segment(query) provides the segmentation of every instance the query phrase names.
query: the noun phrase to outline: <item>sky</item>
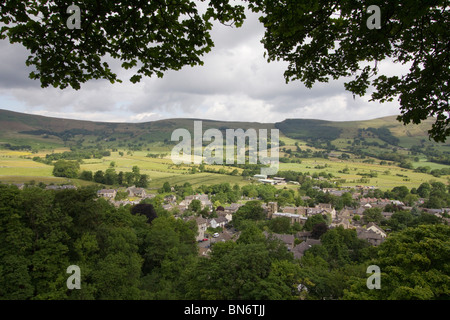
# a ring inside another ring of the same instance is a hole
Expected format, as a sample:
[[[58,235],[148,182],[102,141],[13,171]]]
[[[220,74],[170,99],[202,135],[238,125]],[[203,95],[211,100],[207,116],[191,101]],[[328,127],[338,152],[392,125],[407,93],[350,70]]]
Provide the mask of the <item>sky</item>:
[[[93,80],[83,84],[80,90],[74,90],[69,87],[63,90],[51,87],[41,88],[39,80],[29,80],[28,75],[31,69],[24,64],[29,52],[19,44],[12,45],[6,40],[0,40],[0,109],[54,117],[84,120],[115,122],[142,122],[173,118],[191,118],[227,121],[237,121],[271,123],[294,118],[330,120],[336,121],[365,120],[400,114],[398,101],[387,103],[369,102],[369,97],[355,97],[344,89],[345,79],[323,83],[318,83],[311,89],[306,88],[299,80],[286,84],[283,74],[287,66],[285,62],[268,62],[264,56],[264,48],[260,41],[264,33],[264,29],[256,14],[247,13],[247,18],[242,28],[237,28],[216,24],[211,33],[216,46],[203,57],[204,65],[193,67],[188,66],[179,71],[167,71],[163,78],[143,78],[137,85],[128,81],[131,75],[130,71],[118,69],[118,76],[124,82],[112,84],[104,80]],[[397,72],[399,67],[389,62],[379,64],[380,72],[390,73]]]

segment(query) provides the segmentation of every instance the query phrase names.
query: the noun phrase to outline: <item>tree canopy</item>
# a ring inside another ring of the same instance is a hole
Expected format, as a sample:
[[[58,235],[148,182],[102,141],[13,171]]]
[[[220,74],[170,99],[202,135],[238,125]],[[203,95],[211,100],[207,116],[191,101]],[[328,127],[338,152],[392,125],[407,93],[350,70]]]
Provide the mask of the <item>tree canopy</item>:
[[[19,1],[8,0],[0,4],[0,39],[8,38],[11,43],[21,43],[31,52],[25,64],[36,68],[30,74],[31,79],[39,79],[43,88],[51,85],[62,89],[70,86],[78,90],[81,84],[91,79],[106,79],[112,82],[121,81],[106,60],[110,58],[121,61],[121,68],[136,70],[129,80],[134,83],[139,82],[143,76],[163,76],[165,71],[203,64],[201,57],[214,46],[210,33],[214,21],[239,27],[244,23],[246,8],[259,14],[266,31],[262,41],[268,61],[283,60],[289,63],[284,74],[286,81],[299,80],[310,88],[317,82],[327,82],[331,79],[346,78],[345,89],[356,95],[364,96],[370,89],[372,101],[386,102],[398,98],[401,110],[399,121],[418,124],[432,115],[436,119],[428,134],[436,141],[445,141],[450,132],[448,112],[450,70],[449,65],[450,13],[444,0],[423,1],[411,0],[398,2],[375,0],[369,3],[380,8],[379,28],[368,28],[368,21],[374,19],[364,1],[282,1],[252,0],[235,3],[228,0],[194,1],[190,0],[130,1],[83,1],[79,8],[80,28],[71,29],[66,26],[71,18],[70,1]],[[383,61],[390,61],[407,66],[410,70],[404,74],[380,74],[378,64]]]
[[[417,300],[448,299],[450,282],[448,261],[449,253],[449,226],[442,225],[421,225],[415,228],[408,228],[389,237],[379,248],[378,254],[373,263],[381,268],[381,290],[367,290],[365,279],[355,281],[351,288],[345,292],[344,299],[377,299],[400,300]]]
[[[78,172],[80,168],[79,162],[73,161],[59,160],[54,164],[53,175],[57,177],[77,178],[78,176]]]
[[[435,122],[429,132],[430,137],[437,141],[444,141],[450,133],[448,111],[450,70],[449,65],[450,13],[445,0],[426,1],[412,0],[398,2],[390,1],[371,1],[369,5],[376,5],[380,10],[380,28],[369,29],[366,24],[372,17],[365,1],[279,1],[257,0],[251,2],[252,9],[262,14],[260,20],[267,30],[262,41],[267,51],[268,60],[272,61],[281,59],[289,63],[284,75],[286,81],[300,80],[310,89],[315,82],[327,82],[331,79],[350,78],[345,84],[346,90],[363,97],[372,86],[371,100],[383,102],[390,101],[397,97],[400,103],[401,115],[397,118],[405,124],[412,123],[417,124],[431,116],[436,116]],[[409,73],[396,75],[379,74],[379,63],[385,60],[409,66]]]
[[[213,243],[207,256],[200,254],[196,240],[198,225],[194,219],[177,219],[163,210],[156,198],[146,200],[135,206],[116,206],[96,195],[96,188],[88,187],[75,190],[45,190],[31,185],[20,191],[16,186],[0,185],[0,300],[55,299],[125,299],[129,300],[140,299],[240,299],[251,300],[274,299],[449,299],[449,244],[450,228],[430,214],[411,212],[409,217],[402,212],[396,212],[392,217],[392,231],[383,243],[375,247],[359,237],[356,230],[339,227],[321,230],[320,244],[312,245],[299,260],[281,239],[271,236],[273,227],[282,232],[289,232],[286,225],[268,224],[263,213],[256,209],[259,202],[249,202],[238,214],[239,239]],[[377,265],[381,271],[381,290],[367,290],[367,270],[368,265]],[[80,266],[81,274],[81,289],[71,290],[65,285],[69,275],[65,272],[70,265]],[[276,218],[277,223],[286,220],[281,218]],[[434,182],[434,189],[442,187]]]
[[[6,0],[0,6],[0,21],[3,25],[0,30],[0,38],[9,38],[10,42],[23,44],[31,53],[26,62],[37,69],[30,74],[31,79],[39,79],[43,88],[51,85],[62,89],[70,86],[79,90],[80,84],[92,79],[106,79],[112,82],[120,81],[105,60],[107,56],[122,61],[121,67],[125,69],[137,67],[137,72],[129,79],[134,83],[139,81],[144,76],[156,76],[161,77],[166,70],[178,70],[185,66],[202,65],[201,56],[210,51],[213,45],[209,32],[212,26],[212,20],[239,25],[243,22],[243,6],[233,6],[226,1],[209,1],[207,8],[201,15],[196,1],[185,0],[137,1],[124,0],[120,1],[101,1],[89,0],[79,3],[80,28],[69,29],[66,24],[71,15],[67,10],[73,1],[20,1]]]

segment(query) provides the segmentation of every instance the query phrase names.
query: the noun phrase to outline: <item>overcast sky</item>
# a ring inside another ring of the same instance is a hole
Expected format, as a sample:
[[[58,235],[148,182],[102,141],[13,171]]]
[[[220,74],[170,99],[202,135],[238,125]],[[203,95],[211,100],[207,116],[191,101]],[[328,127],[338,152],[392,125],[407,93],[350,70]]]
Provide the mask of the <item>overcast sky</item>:
[[[106,81],[92,81],[82,84],[81,90],[48,88],[42,89],[39,81],[30,80],[28,76],[30,69],[24,65],[29,53],[19,44],[12,45],[6,40],[0,40],[0,109],[64,118],[99,121],[124,122],[141,122],[172,118],[197,118],[230,121],[275,122],[290,118],[307,118],[339,121],[354,120],[363,120],[399,114],[398,102],[386,103],[368,102],[368,97],[356,97],[354,101],[352,94],[344,90],[344,79],[323,84],[317,84],[311,89],[306,88],[301,82],[297,81],[286,84],[283,75],[287,63],[279,62],[268,63],[264,57],[264,48],[260,42],[265,32],[256,15],[249,13],[242,28],[232,28],[218,24],[211,33],[216,46],[204,57],[204,66],[186,67],[179,71],[168,71],[163,78],[143,78],[140,83],[133,84],[128,81],[131,74],[124,70],[117,70],[122,83],[111,84]],[[397,67],[389,63],[382,63],[379,71],[395,72]]]

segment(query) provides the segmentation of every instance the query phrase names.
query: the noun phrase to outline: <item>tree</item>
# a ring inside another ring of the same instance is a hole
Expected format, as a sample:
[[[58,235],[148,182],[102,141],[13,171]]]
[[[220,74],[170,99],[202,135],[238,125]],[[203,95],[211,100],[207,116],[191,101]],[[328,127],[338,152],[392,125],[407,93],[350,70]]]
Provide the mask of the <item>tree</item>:
[[[346,192],[342,194],[341,198],[343,206],[352,206],[355,201],[353,200],[352,195],[350,192]]]
[[[108,185],[112,185],[117,184],[118,179],[117,178],[117,173],[116,173],[114,168],[107,168],[104,177],[104,183]]]
[[[136,165],[132,167],[132,171],[134,182],[133,180],[134,184],[137,184],[139,180],[141,175],[140,172],[140,168]]]
[[[235,227],[239,227],[242,221],[247,220],[261,220],[265,218],[265,214],[263,209],[259,201],[254,200],[252,201],[248,201],[243,207],[242,205],[234,215],[233,213],[232,222],[233,226]]]
[[[20,199],[21,191],[15,187],[0,184],[0,241],[2,245],[0,249],[0,299],[17,299],[24,300],[33,297],[34,286],[31,281],[31,273],[29,267],[31,264],[31,257],[30,253],[32,248],[33,231],[27,223],[22,210],[20,210]]]
[[[365,254],[366,254],[365,250],[369,245],[366,241],[357,238],[356,230],[352,229],[344,229],[341,225],[328,231],[321,236],[321,242],[327,253],[324,257],[332,268],[337,268],[351,262],[360,262],[366,260]]]
[[[240,227],[241,233],[237,241],[237,243],[242,244],[247,244],[264,243],[266,239],[263,233],[259,227],[257,226],[255,221],[248,220],[241,222]]]
[[[407,187],[405,186],[397,186],[392,189],[392,193],[394,194],[394,198],[396,199],[403,200],[409,193],[409,191]]]
[[[170,192],[171,192],[171,188],[170,183],[166,181],[166,183],[165,181],[163,185],[162,189],[163,187],[163,192],[167,193]]]
[[[249,244],[241,245],[236,246],[233,250],[221,258],[218,262],[219,268],[211,272],[211,278],[214,279],[210,287],[217,288],[218,292],[222,299],[255,299],[260,293],[260,285],[261,280],[269,275],[271,262],[267,251],[262,243],[253,243]],[[229,271],[225,274],[218,270],[227,270]]]
[[[196,199],[192,200],[188,207],[188,209],[196,213],[199,213],[202,208],[202,204],[200,200]]]
[[[417,194],[418,193],[420,197],[425,198],[429,197],[431,190],[431,185],[429,183],[425,182],[421,184],[417,190]]]
[[[125,177],[124,182],[125,182],[127,186],[129,186],[133,185],[135,180],[135,176],[133,172],[125,172]]]
[[[124,175],[123,171],[120,171],[117,176],[117,182],[119,186],[122,186],[124,183]]]
[[[93,178],[95,182],[103,184],[104,182],[105,184],[105,176],[103,172],[104,171],[99,170],[97,171],[96,171]]]
[[[411,194],[413,193],[409,194],[403,199],[404,203],[408,205],[409,206],[413,206],[418,199],[418,196],[415,194]]]
[[[20,207],[24,214],[23,218],[27,220],[27,224],[32,231],[31,242],[30,273],[32,279],[32,283],[35,287],[34,296],[35,299],[61,299],[66,297],[66,287],[64,281],[67,278],[65,272],[66,268],[70,265],[69,260],[69,248],[71,227],[73,227],[72,220],[67,211],[63,211],[59,206],[54,204],[54,200],[55,194],[39,188],[25,188],[21,194],[21,203]]]
[[[278,200],[279,205],[284,204],[290,204],[294,203],[294,198],[295,192],[294,194],[293,190],[283,190],[279,193],[278,197],[277,202]]]
[[[433,300],[448,299],[450,281],[448,260],[450,244],[450,226],[440,225],[422,225],[415,228],[407,228],[402,231],[394,233],[379,246],[377,257],[370,263],[379,266],[381,273],[381,290],[367,290],[366,282],[367,277],[357,280],[344,295],[344,299],[368,299],[397,300]]]
[[[151,204],[141,203],[136,205],[131,209],[131,213],[135,215],[137,214],[141,214],[147,217],[147,222],[150,223],[154,220],[157,216],[154,206]]]
[[[188,279],[190,289],[187,295],[187,299],[241,299],[246,300],[279,299],[283,300],[296,298],[298,294],[296,287],[299,281],[300,267],[289,258],[273,255],[271,249],[274,244],[278,246],[278,241],[266,241],[261,240],[256,242],[245,242],[237,243],[230,241],[217,243],[212,247],[212,251],[209,259],[202,259],[195,268],[191,271],[191,275]],[[287,250],[283,243],[280,248]],[[227,270],[226,274],[222,270]]]
[[[328,231],[328,226],[325,224],[327,223],[318,223],[313,226],[312,231],[311,237],[315,239],[319,239],[322,235]]]
[[[411,225],[412,221],[413,221],[414,217],[410,212],[406,211],[399,211],[393,213],[390,219],[388,219],[387,223],[389,226],[393,231],[397,231],[402,230]]]
[[[128,198],[128,193],[125,191],[118,191],[114,199],[114,200],[119,201],[124,200]]]
[[[301,269],[299,265],[286,260],[279,260],[272,263],[270,272],[264,284],[264,291],[262,291],[263,295],[258,298],[262,299],[283,300],[298,299],[298,290],[297,286],[300,281],[300,277]]]
[[[372,85],[371,101],[391,101],[398,96],[402,113],[397,119],[405,124],[413,122],[417,124],[431,116],[436,116],[432,128],[428,131],[431,138],[437,141],[444,141],[450,133],[449,104],[449,82],[450,75],[448,50],[449,28],[441,28],[450,20],[450,13],[446,8],[446,1],[440,0],[429,2],[411,0],[394,3],[389,2],[389,6],[380,4],[381,15],[380,28],[370,28],[365,25],[371,18],[371,12],[367,12],[367,7],[359,1],[322,2],[318,1],[290,1],[284,2],[258,0],[249,2],[252,9],[262,14],[260,20],[266,28],[265,36],[262,41],[267,52],[268,61],[283,60],[289,64],[284,74],[286,81],[300,80],[310,89],[315,82],[328,82],[330,78],[353,77],[345,85],[345,89],[356,95],[363,96]],[[390,60],[396,63],[409,64],[409,72],[404,75],[379,74],[379,62]]]
[[[376,208],[370,208],[365,210],[363,214],[363,219],[362,217],[363,222],[367,224],[368,223],[373,222],[377,224],[379,224],[383,219],[384,218],[381,212],[382,212],[381,208],[380,208],[374,207]]]
[[[142,287],[148,292],[148,299],[182,299],[185,293],[185,287],[188,280],[187,272],[196,261],[197,249],[195,238],[197,227],[194,221],[185,222],[180,219],[175,219],[172,217],[158,217],[152,224],[143,244],[144,251],[143,255],[145,259],[143,269]]]
[[[431,190],[430,195],[443,196],[446,194],[447,190],[447,189],[444,183],[440,182],[432,182],[431,185]]]
[[[38,4],[18,3],[8,0],[0,8],[0,21],[3,25],[0,31],[0,39],[9,38],[11,43],[22,43],[31,53],[26,64],[35,66],[36,71],[30,73],[31,78],[40,80],[42,87],[51,85],[62,89],[70,86],[75,89],[80,89],[80,84],[92,79],[106,79],[113,83],[121,81],[102,58],[108,56],[122,61],[121,68],[128,69],[138,66],[136,72],[130,79],[133,83],[139,82],[142,76],[156,76],[161,77],[166,70],[178,70],[185,66],[202,65],[201,56],[211,50],[213,43],[209,33],[212,27],[211,20],[218,20],[222,23],[241,25],[244,17],[243,6],[233,6],[225,1],[209,1],[209,6],[205,14],[200,14],[195,1],[185,1],[176,5],[172,2],[165,0],[157,2],[140,2],[138,6],[135,2],[125,0],[113,2],[85,1],[82,7],[80,29],[69,30],[65,25],[70,15],[66,14],[67,6],[56,1],[43,1]],[[45,43],[41,41],[44,37],[48,39]]]
[[[324,223],[325,225],[326,223],[326,221],[324,217],[320,214],[316,214],[308,218],[306,222],[305,221],[304,229],[308,231],[312,231],[315,225]]]
[[[92,273],[92,278],[98,290],[98,299],[111,299],[115,300],[130,299],[139,299],[141,295],[139,286],[140,274],[143,261],[142,257],[138,253],[138,241],[137,236],[133,229],[129,227],[110,226],[103,233],[103,237],[102,252],[104,256],[98,261],[95,269]]]
[[[150,272],[154,268],[164,267],[164,260],[168,258],[172,259],[176,256],[182,258],[196,253],[195,234],[196,230],[196,226],[186,223],[180,219],[176,219],[172,217],[157,217],[153,222],[144,244],[144,250],[145,264],[146,268],[145,272]],[[173,257],[172,255],[171,249],[174,249],[176,253]]]
[[[75,161],[74,161],[59,160],[55,162],[53,171],[53,175],[57,177],[77,178],[80,167],[79,163]]]
[[[80,179],[88,181],[92,181],[93,180],[93,176],[92,171],[88,171],[84,170],[80,173],[79,179]]]
[[[286,217],[279,217],[269,220],[267,224],[269,228],[272,232],[277,233],[284,234],[289,233],[290,229],[290,218]]]
[[[148,188],[149,183],[149,179],[147,174],[142,174],[139,176],[139,180],[136,182],[136,186],[142,188]]]
[[[443,142],[450,133],[448,111],[450,70],[447,50],[450,29],[443,27],[450,19],[445,0],[427,1],[411,0],[378,6],[381,12],[377,28],[370,27],[370,22],[373,16],[360,1],[323,2],[319,1],[282,1],[253,0],[248,2],[248,8],[261,15],[260,19],[266,29],[263,41],[268,61],[283,60],[289,64],[284,74],[286,81],[300,80],[310,89],[315,82],[328,82],[330,78],[354,77],[344,87],[354,95],[364,96],[372,85],[371,101],[386,102],[398,97],[402,113],[398,118],[399,122],[417,124],[431,116],[435,116],[435,121],[429,131],[430,138]],[[138,70],[129,78],[132,83],[139,82],[143,76],[163,76],[167,70],[179,70],[185,66],[203,65],[201,56],[210,51],[214,44],[211,38],[212,21],[217,20],[221,23],[240,27],[245,20],[244,6],[232,4],[229,0],[210,0],[203,15],[199,4],[192,0],[185,0],[180,4],[165,0],[150,2],[116,1],[112,3],[89,0],[83,3],[80,28],[71,30],[67,26],[67,6],[56,1],[43,1],[33,4],[8,0],[0,8],[0,38],[24,45],[31,52],[26,63],[36,69],[30,73],[30,78],[40,80],[42,88],[51,85],[62,89],[68,86],[78,90],[83,83],[91,79],[105,79],[111,82],[122,82],[102,58],[108,56],[121,62],[122,68]],[[379,75],[378,63],[387,60],[409,65],[409,72],[404,75]]]

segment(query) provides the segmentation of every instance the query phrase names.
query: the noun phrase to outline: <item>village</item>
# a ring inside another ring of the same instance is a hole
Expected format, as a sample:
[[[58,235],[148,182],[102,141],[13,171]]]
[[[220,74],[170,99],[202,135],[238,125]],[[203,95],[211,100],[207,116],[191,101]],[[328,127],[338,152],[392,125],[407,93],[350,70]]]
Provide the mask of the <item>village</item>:
[[[413,208],[398,200],[394,200],[363,197],[372,187],[361,186],[351,195],[358,205],[354,207],[346,207],[338,211],[329,203],[319,203],[313,207],[295,206],[283,206],[279,207],[277,202],[262,203],[261,206],[264,211],[266,219],[288,218],[291,224],[296,224],[303,227],[307,220],[316,215],[321,215],[326,218],[328,228],[342,227],[346,229],[355,229],[359,239],[363,239],[373,246],[379,246],[388,236],[390,230],[382,228],[374,222],[364,223],[364,215],[366,210],[372,208],[380,208],[383,218],[389,220],[393,213],[384,210],[387,205],[394,205],[399,210],[409,211]],[[215,208],[208,194],[197,194],[187,196],[183,199],[177,199],[176,194],[165,195],[162,208],[170,212],[176,212],[173,217],[187,221],[195,220],[198,228],[197,239],[199,250],[199,255],[206,256],[211,252],[211,245],[220,241],[236,241],[239,237],[240,232],[230,225],[236,212],[249,200],[255,200],[244,197],[238,202]],[[272,237],[281,240],[296,259],[300,259],[309,248],[320,243],[320,239],[316,239],[311,231],[299,231],[294,234],[281,234],[264,231],[266,237]],[[119,190],[113,189],[102,189],[97,192],[98,196],[109,200],[117,207],[123,205],[134,205],[147,198],[152,198],[157,195],[146,192],[144,188],[137,188],[133,186],[126,189],[128,198],[123,200],[114,200]],[[446,212],[450,212],[450,208],[436,209],[421,208],[424,199],[419,199],[415,205],[419,209],[443,219],[443,221],[450,222]],[[186,216],[184,212],[189,212],[190,205],[194,200],[198,200],[202,210],[206,209],[210,215],[214,210],[214,216],[208,217],[193,214]],[[264,177],[256,177],[260,183],[283,184],[288,183],[281,178],[269,179]],[[332,188],[319,188],[321,192],[332,194],[339,196],[349,190],[339,190]]]
[[[366,241],[373,246],[379,246],[386,238],[391,230],[382,228],[373,222],[365,223],[363,218],[367,209],[380,207],[383,218],[387,220],[392,216],[393,212],[383,210],[388,205],[394,205],[399,210],[410,211],[414,207],[406,206],[402,201],[394,200],[364,197],[373,187],[365,186],[359,186],[351,196],[359,204],[355,207],[346,207],[338,211],[329,203],[319,203],[313,207],[297,206],[283,206],[279,207],[277,202],[262,203],[261,207],[267,220],[282,218],[288,218],[291,225],[296,224],[302,228],[308,219],[316,215],[326,217],[328,228],[342,227],[346,229],[356,229],[357,237]],[[161,207],[168,212],[172,212],[175,218],[187,221],[194,219],[198,227],[196,240],[198,243],[199,255],[206,256],[211,252],[211,246],[218,241],[235,241],[239,238],[240,232],[230,225],[233,219],[233,215],[249,200],[256,200],[242,196],[240,201],[226,206],[214,207],[209,194],[198,194],[185,196],[184,199],[178,199],[175,194],[164,195],[164,202]],[[97,197],[106,199],[116,207],[139,204],[145,199],[153,199],[157,194],[148,192],[145,188],[133,186],[124,189],[101,189],[97,191]],[[294,234],[282,234],[264,231],[266,237],[272,237],[281,240],[296,259],[300,259],[309,248],[320,243],[320,239],[314,237],[312,231],[299,231]],[[435,209],[421,208],[425,199],[419,199],[414,205],[421,210],[438,217],[449,223],[450,219],[446,213],[450,212],[450,208]],[[269,179],[265,176],[255,175],[255,180],[262,184],[285,185],[292,182],[276,177]],[[194,200],[198,201],[202,210],[206,209],[207,217],[197,214],[193,214],[189,210],[191,204]],[[316,186],[319,191],[341,197],[348,189],[340,190],[333,188],[320,188]],[[76,189],[74,185],[46,185],[45,190],[55,190]],[[19,189],[23,189],[25,184],[15,184]],[[304,196],[302,199],[306,200],[310,197]],[[116,196],[121,192],[120,199]]]

